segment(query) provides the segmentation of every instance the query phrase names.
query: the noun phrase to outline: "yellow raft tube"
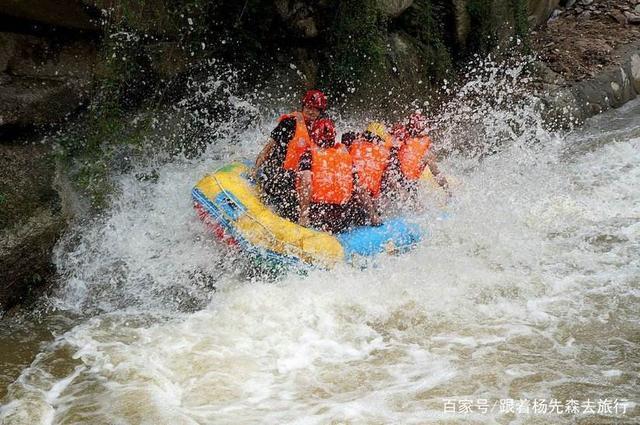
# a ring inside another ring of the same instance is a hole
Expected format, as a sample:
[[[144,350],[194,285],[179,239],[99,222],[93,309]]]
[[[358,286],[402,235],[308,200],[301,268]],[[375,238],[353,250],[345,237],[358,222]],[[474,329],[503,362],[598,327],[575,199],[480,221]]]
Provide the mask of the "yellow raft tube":
[[[246,251],[282,264],[308,263],[325,267],[330,267],[341,262],[354,262],[356,257],[367,257],[383,252],[407,250],[423,238],[422,230],[400,218],[389,220],[381,226],[363,226],[335,235],[301,226],[279,216],[261,201],[254,185],[247,176],[250,167],[242,163],[236,162],[225,166],[201,179],[192,190],[194,206],[200,217],[217,236],[231,245],[236,245]]]

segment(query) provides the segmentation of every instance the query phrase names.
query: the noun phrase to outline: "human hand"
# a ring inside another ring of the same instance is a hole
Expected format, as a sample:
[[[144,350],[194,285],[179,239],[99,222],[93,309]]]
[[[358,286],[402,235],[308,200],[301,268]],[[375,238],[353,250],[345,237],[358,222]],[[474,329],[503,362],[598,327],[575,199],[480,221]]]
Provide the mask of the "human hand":
[[[256,167],[251,167],[247,172],[247,176],[250,181],[255,182],[257,181],[258,172],[258,168]]]
[[[301,214],[298,221],[298,224],[304,227],[310,227],[310,222],[309,218],[307,214]]]

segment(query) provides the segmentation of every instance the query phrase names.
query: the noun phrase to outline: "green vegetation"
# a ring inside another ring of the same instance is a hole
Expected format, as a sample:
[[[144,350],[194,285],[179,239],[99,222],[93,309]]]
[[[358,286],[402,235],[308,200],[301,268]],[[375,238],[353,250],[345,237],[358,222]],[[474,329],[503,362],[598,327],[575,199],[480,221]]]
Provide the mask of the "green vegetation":
[[[117,167],[121,172],[126,166],[122,158],[117,158],[118,153],[124,149],[128,152],[134,152],[141,149],[146,136],[150,130],[151,122],[148,115],[139,112],[132,116],[128,111],[116,103],[103,98],[103,102],[97,102],[74,123],[55,138],[57,143],[60,148],[59,157],[67,165],[69,174],[80,189],[89,196],[92,206],[99,209],[107,205],[109,196],[112,191],[112,185],[110,179],[112,168]]]
[[[330,10],[336,14],[330,17],[331,23],[327,43],[327,66],[322,71],[323,82],[337,92],[343,92],[347,89],[365,83],[368,78],[383,68],[385,59],[386,31],[386,22],[382,19],[377,0],[344,0],[335,2]]]
[[[524,42],[524,48],[527,53],[530,49],[528,41],[529,26],[528,19],[528,8],[526,0],[511,0],[513,9],[514,17],[514,28],[515,34],[518,38]]]
[[[485,54],[491,51],[497,45],[497,33],[498,27],[501,23],[498,22],[498,16],[493,9],[493,0],[468,0],[467,5],[467,10],[470,20],[470,31],[468,39],[467,51]]]
[[[433,2],[429,0],[417,0],[412,7],[408,9],[402,18],[401,27],[410,35],[414,38],[416,47],[425,65],[425,78],[433,83],[440,81],[445,78],[452,68],[452,56],[450,51],[446,44],[448,28],[446,26],[448,16],[443,12],[437,14]]]
[[[528,47],[527,40],[528,33],[527,0],[506,0],[502,2],[496,2],[492,0],[468,0],[467,9],[470,19],[470,32],[468,38],[467,53],[474,53],[487,54],[493,50],[509,31],[509,27],[515,37],[524,42],[523,47],[526,51]]]
[[[149,128],[150,121],[134,117],[145,116],[140,112],[154,107],[154,102],[150,94],[158,88],[158,79],[151,69],[150,61],[140,37],[126,33],[115,32],[104,39],[90,107],[79,116],[71,124],[54,138],[59,148],[58,156],[62,161],[76,186],[84,192],[91,201],[92,206],[99,209],[107,205],[109,196],[112,191],[110,176],[114,163],[113,154],[125,146],[129,149],[140,147],[145,135]]]
[[[197,0],[183,0],[171,3],[170,8],[161,0],[144,1],[134,0],[121,0],[113,2],[105,2],[109,12],[104,23],[104,35],[89,108],[78,116],[70,125],[53,137],[58,147],[58,158],[65,167],[73,182],[90,200],[93,207],[98,210],[108,205],[109,197],[114,190],[110,178],[114,171],[125,171],[131,155],[142,151],[152,131],[152,119],[162,108],[163,98],[171,87],[172,81],[164,81],[154,67],[152,53],[148,46],[162,39],[175,39],[176,48],[187,52],[194,37],[195,28],[207,28],[201,21],[197,26],[194,17],[202,18]]]

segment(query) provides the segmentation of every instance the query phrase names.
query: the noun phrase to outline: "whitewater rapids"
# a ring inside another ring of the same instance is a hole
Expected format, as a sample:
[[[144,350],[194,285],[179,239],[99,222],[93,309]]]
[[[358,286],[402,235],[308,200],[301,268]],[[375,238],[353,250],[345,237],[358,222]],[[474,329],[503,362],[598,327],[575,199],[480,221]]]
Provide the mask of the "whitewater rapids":
[[[582,130],[559,134],[536,128],[519,136],[515,142],[481,158],[453,154],[442,162],[442,169],[458,182],[448,220],[434,220],[438,212],[428,208],[422,220],[430,235],[417,249],[405,255],[381,258],[377,266],[362,270],[347,267],[304,274],[291,273],[273,283],[246,277],[241,259],[234,259],[206,233],[190,207],[190,187],[205,173],[240,153],[255,154],[271,123],[247,132],[243,144],[210,150],[197,159],[179,158],[156,168],[158,179],[142,180],[130,174],[119,177],[120,192],[106,218],[80,226],[58,248],[55,259],[64,279],[50,301],[57,314],[71,318],[53,341],[35,349],[33,361],[8,388],[0,413],[1,424],[344,424],[507,423],[638,423],[640,328],[638,320],[640,264],[640,101],[591,120]],[[493,408],[484,413],[478,406],[503,400],[542,400],[615,401],[619,412],[522,414]],[[461,400],[471,400],[475,407],[469,414],[459,411]],[[495,117],[485,128],[501,127],[503,118]],[[4,334],[2,343],[20,344]]]

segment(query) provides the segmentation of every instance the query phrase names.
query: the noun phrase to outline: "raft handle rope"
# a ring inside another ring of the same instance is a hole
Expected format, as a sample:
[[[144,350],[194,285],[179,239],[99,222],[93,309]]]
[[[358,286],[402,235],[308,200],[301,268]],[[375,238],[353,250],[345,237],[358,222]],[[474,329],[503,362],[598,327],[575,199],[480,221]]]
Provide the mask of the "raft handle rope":
[[[287,247],[293,249],[289,252],[296,252],[299,256],[304,257],[302,256],[310,257],[315,260],[321,261],[321,259],[313,255],[314,254],[307,253],[299,247],[292,244],[288,242],[278,239],[274,233],[259,220],[254,216],[248,212],[249,211],[244,207],[244,214],[250,219],[256,223],[265,230],[267,234],[271,237],[274,244],[278,244],[279,243]],[[216,172],[212,173],[211,176],[219,187],[221,191],[225,194],[228,200],[233,203],[239,208],[241,208],[241,206],[237,204],[233,196],[229,196],[229,193],[223,186],[216,177],[217,169]]]

